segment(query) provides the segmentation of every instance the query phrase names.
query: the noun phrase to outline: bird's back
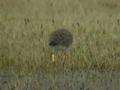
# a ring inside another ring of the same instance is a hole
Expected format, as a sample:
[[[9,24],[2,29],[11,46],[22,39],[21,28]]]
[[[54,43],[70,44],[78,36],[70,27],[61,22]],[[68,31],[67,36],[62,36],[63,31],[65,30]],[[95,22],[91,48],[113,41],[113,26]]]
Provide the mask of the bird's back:
[[[72,34],[67,30],[65,29],[59,29],[55,31],[50,34],[49,42],[49,46],[55,47],[58,46],[68,47],[72,44],[73,38]]]

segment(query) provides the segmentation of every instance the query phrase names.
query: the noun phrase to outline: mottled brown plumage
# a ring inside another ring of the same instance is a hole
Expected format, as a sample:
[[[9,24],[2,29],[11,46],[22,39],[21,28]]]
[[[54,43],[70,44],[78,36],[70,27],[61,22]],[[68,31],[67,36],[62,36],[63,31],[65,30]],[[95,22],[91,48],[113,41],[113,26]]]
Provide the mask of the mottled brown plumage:
[[[54,47],[62,47],[67,48],[72,44],[73,40],[73,36],[72,35],[68,30],[64,29],[59,29],[55,31],[50,34],[49,42],[49,46]]]

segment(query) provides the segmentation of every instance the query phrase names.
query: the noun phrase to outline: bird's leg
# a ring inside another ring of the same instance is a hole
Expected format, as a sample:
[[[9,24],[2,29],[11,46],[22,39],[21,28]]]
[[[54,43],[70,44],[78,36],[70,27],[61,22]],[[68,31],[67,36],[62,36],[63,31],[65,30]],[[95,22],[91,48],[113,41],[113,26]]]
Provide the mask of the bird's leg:
[[[65,60],[66,58],[66,54],[64,50],[62,50],[62,59]]]
[[[52,63],[55,63],[55,53],[52,53],[51,58],[52,56]]]

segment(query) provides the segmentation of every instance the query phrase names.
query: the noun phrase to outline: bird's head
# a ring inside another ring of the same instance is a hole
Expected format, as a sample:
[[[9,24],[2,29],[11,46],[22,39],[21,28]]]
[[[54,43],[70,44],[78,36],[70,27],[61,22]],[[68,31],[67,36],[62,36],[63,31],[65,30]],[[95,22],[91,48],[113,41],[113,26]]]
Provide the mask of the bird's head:
[[[53,47],[57,45],[58,44],[54,41],[52,41],[49,43],[50,44],[48,45]]]

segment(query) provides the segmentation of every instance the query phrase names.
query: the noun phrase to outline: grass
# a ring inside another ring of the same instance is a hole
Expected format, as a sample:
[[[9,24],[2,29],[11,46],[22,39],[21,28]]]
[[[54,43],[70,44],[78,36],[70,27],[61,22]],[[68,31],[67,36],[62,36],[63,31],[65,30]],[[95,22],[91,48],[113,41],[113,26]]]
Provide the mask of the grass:
[[[74,4],[72,0],[58,0],[60,1],[51,0],[0,0],[0,72],[13,72],[19,75],[33,74],[41,71],[47,73],[56,73],[69,72],[73,72],[85,69],[98,70],[105,70],[120,71],[120,15],[119,11],[120,5],[118,0],[90,0],[92,1],[86,0],[74,0]],[[65,62],[64,67],[61,61],[61,57],[57,54],[58,57],[56,65],[53,65],[51,62],[50,55],[51,51],[48,46],[48,39],[49,34],[57,28],[65,28],[69,30],[73,33],[74,41],[70,51],[69,52],[70,57]]]

